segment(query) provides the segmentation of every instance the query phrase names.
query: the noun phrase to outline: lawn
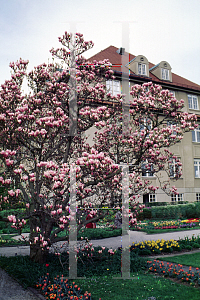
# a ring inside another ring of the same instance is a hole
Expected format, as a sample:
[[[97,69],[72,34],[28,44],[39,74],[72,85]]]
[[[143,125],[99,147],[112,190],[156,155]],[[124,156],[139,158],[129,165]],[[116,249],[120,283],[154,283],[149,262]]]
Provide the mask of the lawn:
[[[6,234],[0,235],[0,247],[16,246],[23,245],[29,245],[29,242],[27,242],[22,239],[20,240],[16,240],[12,238],[17,235],[16,233],[14,234]]]
[[[165,256],[162,260],[171,262],[176,263],[183,265],[185,265],[195,267],[200,269],[200,253],[189,253],[191,254],[186,254],[174,256],[173,257],[167,256]]]
[[[134,300],[139,299],[137,300],[147,299],[153,297],[157,300],[165,299],[168,300],[173,299],[178,300],[182,300],[184,294],[184,299],[196,300],[200,300],[200,291],[194,288],[195,287],[186,286],[172,282],[170,280],[150,274],[145,274],[143,271],[138,273],[131,273],[131,279],[124,280],[120,279],[112,279],[110,276],[106,278],[104,277],[95,277],[90,279],[84,280],[76,280],[76,283],[84,290],[90,291],[92,295],[92,300],[99,300],[100,297],[103,300]]]

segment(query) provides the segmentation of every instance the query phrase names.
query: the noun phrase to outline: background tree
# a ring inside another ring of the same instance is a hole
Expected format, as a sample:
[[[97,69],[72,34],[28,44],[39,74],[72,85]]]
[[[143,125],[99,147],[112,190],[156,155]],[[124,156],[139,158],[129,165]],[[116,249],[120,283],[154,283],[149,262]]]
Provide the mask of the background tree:
[[[168,150],[160,150],[181,140],[183,132],[194,128],[195,116],[182,113],[183,101],[178,101],[167,91],[163,91],[161,87],[148,84],[134,86],[131,92],[130,107],[130,122],[126,125],[127,129],[125,133],[122,129],[123,103],[124,95],[113,96],[106,92],[105,80],[113,78],[113,72],[110,64],[107,60],[89,63],[80,55],[93,46],[93,42],[85,42],[82,35],[77,33],[73,39],[70,34],[66,33],[59,40],[63,47],[57,50],[52,49],[51,53],[59,62],[39,65],[28,74],[26,70],[28,62],[21,59],[15,63],[11,63],[12,77],[1,86],[0,97],[0,142],[1,150],[0,154],[3,161],[3,171],[0,178],[0,183],[8,188],[8,197],[3,197],[2,200],[11,203],[21,196],[26,205],[26,213],[23,217],[12,215],[7,218],[17,228],[21,228],[28,218],[30,223],[30,257],[36,261],[43,262],[50,246],[57,241],[65,239],[57,237],[59,232],[65,230],[67,241],[69,232],[70,206],[70,171],[73,167],[75,171],[77,188],[76,195],[79,206],[86,208],[105,205],[111,207],[121,204],[122,184],[121,163],[131,164],[129,171],[129,185],[130,203],[135,213],[130,214],[132,223],[136,222],[135,217],[138,209],[143,209],[136,201],[136,197],[143,192],[157,190],[149,181],[143,181],[141,176],[143,169],[151,170],[152,166],[155,174],[159,171],[168,169],[167,165],[172,155]],[[103,210],[89,211],[93,218],[88,221],[81,214],[77,215],[78,230],[88,223],[104,217]],[[95,126],[97,130],[93,146],[87,144],[86,131]],[[25,94],[21,91],[24,78],[28,81],[29,93]],[[176,123],[172,126],[168,124],[171,119]],[[177,168],[176,179],[180,176],[179,168]],[[162,187],[167,190],[166,183]],[[178,159],[173,156],[180,166]]]

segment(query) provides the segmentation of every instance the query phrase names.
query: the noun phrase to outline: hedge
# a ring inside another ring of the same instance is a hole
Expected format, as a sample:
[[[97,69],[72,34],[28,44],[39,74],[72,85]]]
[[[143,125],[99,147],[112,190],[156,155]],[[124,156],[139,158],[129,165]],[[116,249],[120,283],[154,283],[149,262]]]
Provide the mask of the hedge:
[[[144,207],[143,212],[139,214],[138,218],[139,220],[150,219],[181,219],[196,218],[200,217],[200,202],[196,202],[194,203],[180,204],[174,205],[160,206]]]

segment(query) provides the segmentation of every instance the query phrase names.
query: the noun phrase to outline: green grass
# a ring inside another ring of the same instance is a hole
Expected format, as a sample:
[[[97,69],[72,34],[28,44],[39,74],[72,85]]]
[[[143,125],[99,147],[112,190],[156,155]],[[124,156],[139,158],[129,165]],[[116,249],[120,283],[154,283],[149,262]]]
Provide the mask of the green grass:
[[[95,277],[90,279],[84,280],[74,280],[80,287],[81,285],[82,290],[91,292],[93,300],[99,300],[100,297],[103,300],[138,300],[147,299],[151,297],[155,297],[158,300],[164,299],[169,300],[173,299],[178,300],[183,300],[183,294],[185,299],[196,300],[200,300],[200,291],[194,288],[189,286],[185,286],[172,282],[169,280],[164,278],[158,277],[152,274],[146,274],[143,272],[139,272],[137,273],[131,273],[131,279],[114,279],[110,276],[106,278],[104,277]]]
[[[190,266],[197,268],[200,268],[200,253],[189,253],[191,254],[178,255],[178,256],[169,257],[165,256],[164,258],[161,259],[163,260],[179,264]]]
[[[24,241],[21,241],[13,239],[14,236],[16,236],[16,232],[15,234],[9,234],[1,235],[0,233],[0,247],[14,246],[25,245],[29,245],[29,243]]]

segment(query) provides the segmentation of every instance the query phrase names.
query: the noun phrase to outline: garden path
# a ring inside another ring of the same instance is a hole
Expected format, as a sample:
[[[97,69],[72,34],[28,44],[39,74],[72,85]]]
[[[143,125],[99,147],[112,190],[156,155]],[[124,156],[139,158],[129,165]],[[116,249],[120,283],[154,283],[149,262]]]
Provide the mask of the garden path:
[[[140,231],[129,231],[129,235],[124,236],[123,239],[123,247],[130,245],[134,242],[141,242],[147,240],[156,240],[160,239],[168,240],[172,239],[176,240],[181,239],[187,237],[192,238],[190,237],[200,235],[200,229],[195,229],[197,230],[192,230],[184,231],[163,233],[155,234],[148,234],[144,232]],[[94,245],[92,246],[102,246],[110,248],[115,249],[122,246],[122,237],[120,236],[116,236],[118,237],[114,237],[103,239],[97,240],[93,240],[89,241]],[[17,246],[15,247],[0,247],[0,255],[10,256],[21,255],[29,255],[30,253],[30,247],[28,246]],[[60,242],[56,244],[59,246],[63,244],[63,242]],[[18,239],[22,236],[16,236],[15,239]],[[29,236],[25,232],[24,236]]]
[[[8,275],[5,271],[0,268],[0,300],[45,300],[45,298],[34,289],[25,289],[15,280]]]

